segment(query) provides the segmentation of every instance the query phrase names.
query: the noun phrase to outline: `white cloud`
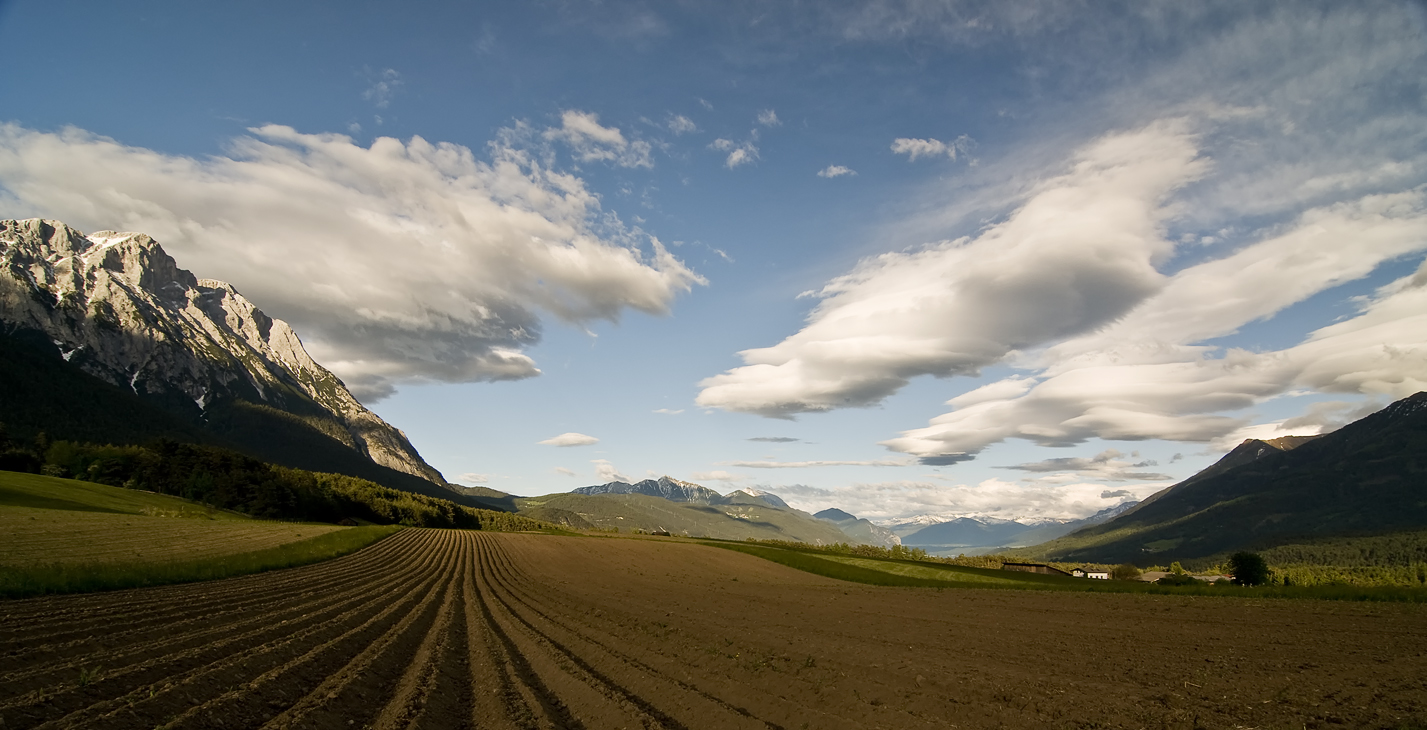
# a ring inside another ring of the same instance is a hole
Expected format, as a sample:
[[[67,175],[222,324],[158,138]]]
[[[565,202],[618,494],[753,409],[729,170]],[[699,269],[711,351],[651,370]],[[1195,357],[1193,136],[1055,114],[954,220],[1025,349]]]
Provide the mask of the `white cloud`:
[[[1163,488],[1166,484],[1117,485],[1115,490],[1107,490],[1104,485],[1090,482],[1063,484],[1012,482],[993,478],[974,484],[942,484],[913,480],[873,483],[856,483],[829,489],[798,484],[767,486],[767,490],[776,493],[795,508],[813,512],[833,507],[885,524],[920,515],[929,515],[945,520],[961,517],[1007,519],[1079,519],[1124,501],[1126,497],[1141,499]]]
[[[578,476],[576,472],[570,469],[563,467],[554,467],[553,471],[558,474],[569,477],[573,477]]]
[[[537,442],[542,445],[549,445],[559,447],[571,447],[591,445],[599,443],[599,439],[588,435],[574,432],[567,432],[551,438]]]
[[[705,471],[695,472],[691,475],[690,480],[696,483],[701,482],[715,481],[724,482],[735,482],[747,480],[747,476],[740,475],[721,470],[715,470],[713,471]]]
[[[574,110],[568,110],[562,113],[560,128],[547,129],[543,134],[546,140],[562,141],[570,147],[576,159],[582,162],[610,162],[622,167],[637,167],[652,168],[651,145],[643,140],[628,141],[619,129],[600,125],[596,114]]]
[[[974,145],[974,141],[966,135],[962,135],[949,143],[934,139],[904,138],[896,138],[890,147],[894,154],[907,154],[910,161],[914,161],[920,157],[933,157],[945,155],[953,161],[957,159],[959,154],[966,152]]]
[[[835,178],[840,176],[849,175],[855,176],[858,173],[847,167],[839,165],[831,165],[819,171],[817,175],[824,178]]]
[[[478,473],[464,473],[460,475],[459,480],[464,483],[479,485],[486,484],[489,480],[489,475]]]
[[[1120,458],[1126,455],[1114,448],[1105,450],[1093,457],[1069,457],[1053,458],[1031,463],[1002,467],[1035,473],[1063,476],[1071,475],[1078,480],[1094,479],[1113,481],[1171,481],[1171,476],[1160,473],[1134,470],[1157,466],[1157,462],[1150,460],[1135,462]]]
[[[775,417],[876,404],[918,375],[969,375],[1018,351],[1091,330],[1122,316],[1166,282],[1154,265],[1174,250],[1162,234],[1165,195],[1202,175],[1207,164],[1200,159],[1191,134],[1181,124],[1171,121],[1104,137],[1075,153],[1068,170],[1037,185],[1018,211],[975,236],[865,259],[850,273],[832,280],[818,294],[822,298],[803,329],[776,346],[740,352],[747,365],[701,381],[700,405]]]
[[[653,411],[655,413],[667,415],[675,415],[683,413],[685,409],[676,409],[660,408]]]
[[[595,467],[597,477],[602,483],[606,483],[614,481],[620,481],[630,483],[634,480],[620,472],[607,460],[601,459],[590,461]]]
[[[383,109],[388,107],[393,96],[403,83],[399,73],[393,69],[388,68],[376,73],[368,73],[370,86],[361,94],[364,100],[372,102],[376,108]]]
[[[725,166],[730,169],[756,161],[759,157],[759,149],[751,142],[736,143],[729,139],[719,138],[709,145],[711,149],[728,153],[725,162]]]
[[[1302,387],[1308,391],[1401,398],[1427,388],[1427,262],[1414,274],[1385,285],[1361,304],[1358,315],[1312,332],[1299,345],[1276,351],[1224,350],[1204,343],[1347,280],[1364,276],[1386,260],[1427,249],[1427,194],[1420,190],[1307,211],[1289,231],[1249,246],[1232,255],[1181,270],[1155,297],[1103,330],[1050,347],[1034,361],[1041,369],[1035,376],[1004,380],[947,402],[957,409],[883,444],[894,450],[919,456],[925,463],[951,463],[971,458],[988,445],[1015,437],[1046,445],[1071,445],[1095,437],[1120,440],[1159,439],[1209,443],[1220,449],[1244,439],[1319,432],[1330,423],[1322,412],[1275,424],[1251,424],[1246,416],[1223,415]]]
[[[801,461],[789,462],[767,461],[740,461],[718,462],[727,465],[744,468],[780,469],[795,468],[810,468],[834,466],[854,466],[897,467],[910,465],[914,462],[906,460],[824,460],[822,461]]]
[[[761,125],[769,127],[780,126],[781,122],[778,117],[775,111],[771,109],[767,109],[759,112],[757,116],[757,122]]]
[[[0,126],[0,182],[7,211],[59,219],[84,230],[111,229],[149,233],[195,275],[229,281],[270,314],[292,322],[317,360],[336,372],[363,399],[379,398],[404,379],[462,382],[530,377],[540,372],[522,349],[540,339],[540,310],[577,325],[601,319],[617,321],[624,309],[665,314],[676,294],[704,281],[652,239],[625,229],[606,213],[579,178],[554,170],[515,144],[521,130],[508,130],[491,146],[489,163],[460,145],[378,137],[367,149],[338,134],[308,135],[280,126],[259,127],[232,141],[225,155],[199,159],[161,154],[71,128],[46,134],[10,124]]]
[[[692,120],[685,116],[681,115],[670,115],[667,125],[668,129],[676,135],[680,135],[699,131],[697,126]]]

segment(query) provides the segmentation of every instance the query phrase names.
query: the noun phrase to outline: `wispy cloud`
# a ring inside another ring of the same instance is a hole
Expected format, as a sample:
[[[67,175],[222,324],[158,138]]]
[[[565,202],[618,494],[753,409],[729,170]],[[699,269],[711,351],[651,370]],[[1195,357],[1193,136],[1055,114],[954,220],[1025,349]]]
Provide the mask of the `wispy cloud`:
[[[732,482],[745,481],[749,477],[720,470],[706,471],[694,472],[691,476],[691,481],[696,482],[707,482],[711,481],[726,482]]]
[[[681,115],[670,115],[666,125],[669,130],[676,135],[680,135],[699,131],[697,125],[688,117]]]
[[[958,154],[963,154],[974,146],[974,141],[966,135],[962,135],[951,142],[944,142],[936,139],[896,138],[890,148],[896,154],[907,154],[910,161],[914,161],[920,157],[930,157],[945,156],[954,161],[958,158]]]
[[[754,162],[759,158],[759,150],[751,141],[739,143],[723,138],[719,138],[709,145],[710,149],[728,153],[725,162],[725,166],[730,169]]]
[[[600,439],[587,435],[574,432],[567,432],[551,438],[537,442],[542,445],[549,445],[559,447],[571,447],[591,445],[598,443]]]
[[[813,468],[835,466],[901,467],[911,465],[916,462],[905,460],[856,460],[838,461],[834,460],[820,461],[800,461],[790,462],[768,461],[739,461],[719,462],[720,464],[743,468],[780,469]]]
[[[1126,455],[1115,449],[1108,449],[1092,457],[1068,457],[1056,458],[1000,468],[1011,469],[1044,474],[1069,474],[1081,480],[1134,481],[1161,481],[1172,480],[1171,476],[1155,472],[1133,471],[1159,465],[1150,459],[1134,462],[1120,458]]]
[[[600,126],[597,114],[575,110],[568,110],[562,113],[560,127],[546,130],[542,135],[548,140],[557,140],[568,144],[577,160],[584,162],[610,162],[621,167],[634,167],[653,168],[651,144],[641,140],[627,140],[619,128]]]
[[[752,437],[747,439],[747,441],[777,443],[788,443],[799,442],[801,439],[790,437]]]
[[[622,473],[607,460],[603,459],[597,459],[590,462],[594,464],[597,477],[602,483],[606,483],[614,481],[631,482],[634,480]]]
[[[460,482],[469,484],[480,485],[488,483],[489,479],[489,474],[466,472],[461,474],[458,478]]]
[[[847,167],[839,165],[830,165],[816,173],[820,177],[829,179],[843,176],[854,176],[858,173]]]
[[[772,127],[779,126],[783,123],[779,119],[775,111],[771,109],[767,109],[759,112],[757,116],[757,121],[761,126]]]
[[[388,107],[394,95],[403,84],[400,74],[393,69],[387,68],[375,73],[367,71],[369,86],[362,94],[363,99],[370,102],[378,109],[384,109]]]
[[[573,470],[563,467],[554,467],[553,471],[558,474],[569,477],[574,477],[578,474]]]
[[[660,408],[653,411],[654,413],[668,415],[675,415],[683,413],[685,409],[676,409]]]

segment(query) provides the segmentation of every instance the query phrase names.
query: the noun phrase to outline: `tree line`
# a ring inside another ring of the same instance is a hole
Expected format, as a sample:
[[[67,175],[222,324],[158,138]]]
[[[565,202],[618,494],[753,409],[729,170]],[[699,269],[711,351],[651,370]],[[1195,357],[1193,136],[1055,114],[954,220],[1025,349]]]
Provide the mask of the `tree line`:
[[[0,424],[0,470],[35,473],[175,496],[261,518],[335,523],[347,519],[406,526],[512,531],[552,529],[551,524],[509,513],[467,507],[448,500],[396,490],[361,478],[275,466],[227,449],[160,440],[141,446],[115,446],[62,440],[52,442],[42,433],[29,443],[12,441]]]

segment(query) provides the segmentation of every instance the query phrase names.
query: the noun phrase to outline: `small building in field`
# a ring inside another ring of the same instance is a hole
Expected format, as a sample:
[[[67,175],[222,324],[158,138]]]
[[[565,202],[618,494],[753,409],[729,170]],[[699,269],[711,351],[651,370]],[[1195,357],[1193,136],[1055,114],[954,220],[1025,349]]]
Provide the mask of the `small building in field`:
[[[1002,566],[1003,570],[1033,573],[1049,575],[1057,575],[1066,576],[1071,575],[1064,571],[1045,564],[1033,563],[1011,562],[1005,562]]]
[[[1109,571],[1085,567],[1083,568],[1078,567],[1071,570],[1071,575],[1075,577],[1103,580],[1109,580],[1110,576]]]

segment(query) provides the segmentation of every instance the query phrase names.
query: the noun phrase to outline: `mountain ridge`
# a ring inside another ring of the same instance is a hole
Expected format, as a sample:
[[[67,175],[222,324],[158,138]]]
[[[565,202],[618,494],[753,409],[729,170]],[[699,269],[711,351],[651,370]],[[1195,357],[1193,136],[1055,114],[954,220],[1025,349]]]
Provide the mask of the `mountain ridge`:
[[[67,366],[141,398],[200,430],[217,430],[250,445],[263,439],[252,432],[286,420],[297,431],[311,431],[319,441],[323,436],[371,463],[446,489],[445,478],[421,458],[404,434],[358,403],[339,378],[309,357],[296,332],[282,320],[271,318],[226,282],[199,278],[178,266],[157,241],[144,234],[102,231],[87,235],[57,220],[0,220],[0,331],[14,342],[27,341],[42,355],[47,349]]]
[[[1265,549],[1294,540],[1338,536],[1383,534],[1427,528],[1427,496],[1421,487],[1427,477],[1427,392],[1419,392],[1329,434],[1274,443],[1248,439],[1211,467],[1152,496],[1114,519],[1016,553],[1024,556],[1073,562],[1169,561],[1207,558],[1243,549]]]

